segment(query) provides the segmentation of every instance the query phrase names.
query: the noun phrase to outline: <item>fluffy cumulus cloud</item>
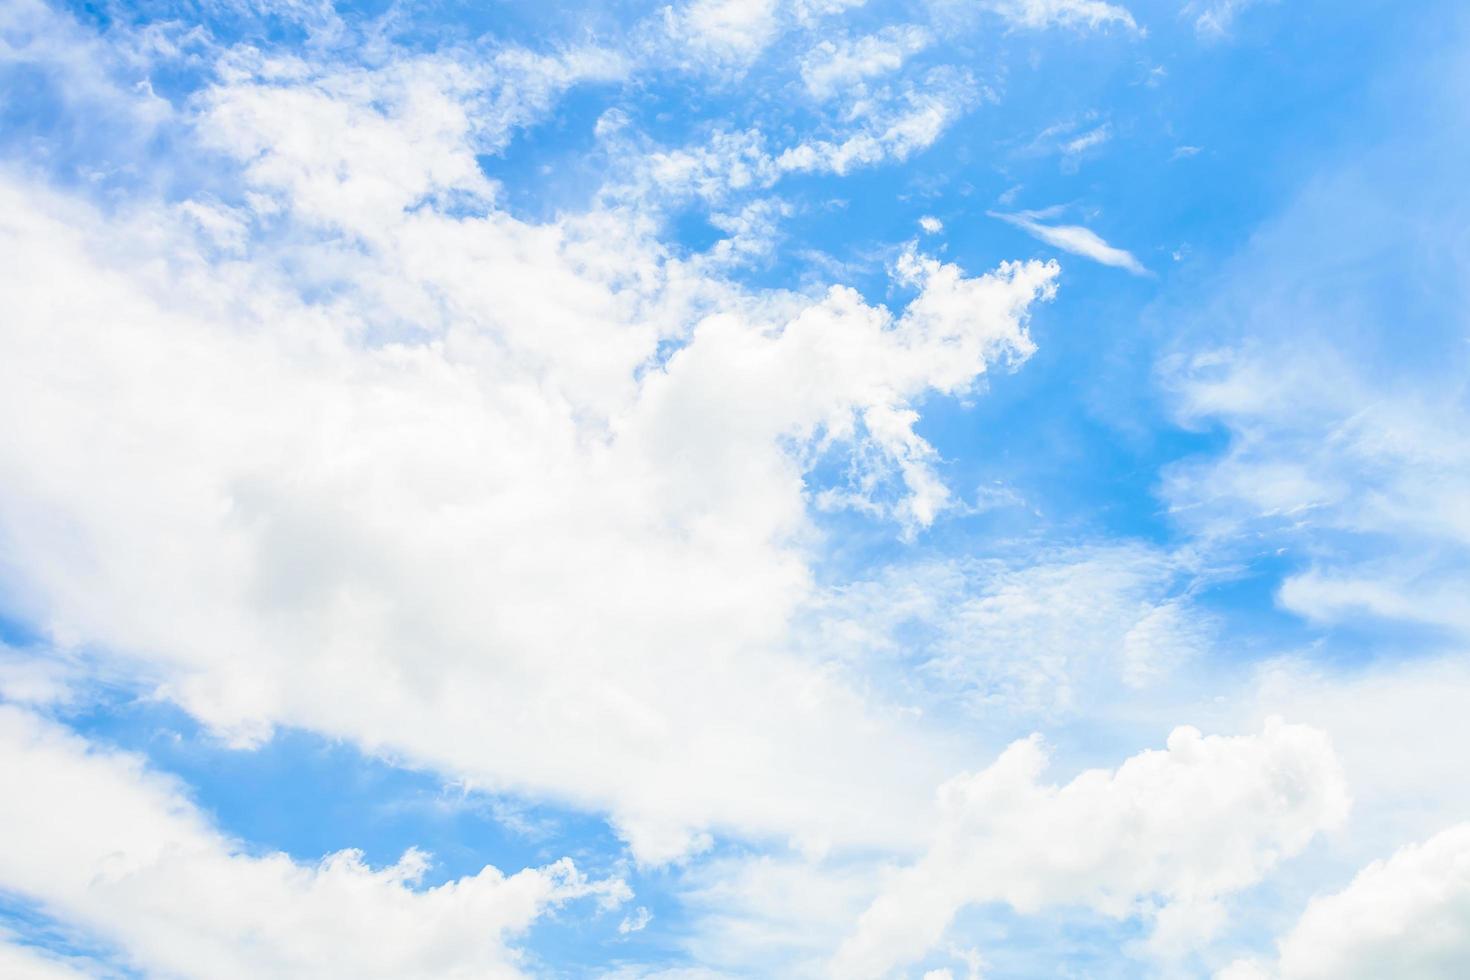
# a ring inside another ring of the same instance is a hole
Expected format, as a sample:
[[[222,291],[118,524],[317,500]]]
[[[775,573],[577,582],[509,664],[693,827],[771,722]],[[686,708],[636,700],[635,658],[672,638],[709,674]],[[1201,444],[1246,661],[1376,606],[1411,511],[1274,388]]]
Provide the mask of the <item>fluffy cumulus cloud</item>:
[[[896,260],[895,281],[913,293],[898,316],[842,287],[817,296],[749,294],[672,257],[623,213],[597,211],[536,225],[506,215],[475,162],[486,81],[457,61],[409,56],[370,72],[260,60],[247,51],[197,103],[204,146],[237,162],[243,194],[103,212],[13,177],[6,184],[5,248],[27,259],[6,267],[5,412],[46,421],[5,431],[5,536],[31,614],[63,645],[102,645],[126,655],[197,716],[244,745],[284,723],[342,736],[487,785],[607,809],[641,858],[664,861],[697,846],[705,826],[883,841],[903,834],[904,814],[867,806],[871,821],[835,816],[832,795],[876,798],[923,779],[904,759],[914,737],[867,713],[860,696],[783,650],[785,623],[807,590],[810,537],[803,462],[820,446],[850,446],[857,462],[849,502],[890,512],[903,527],[925,527],[950,503],[913,405],[927,393],[965,394],[993,363],[1016,363],[1032,350],[1024,325],[1030,304],[1051,295],[1055,265],[1010,263],[980,277],[911,251]],[[514,742],[525,752],[484,753],[481,746]],[[111,487],[101,510],[88,488]]]
[[[24,787],[0,814],[0,872],[8,890],[116,948],[122,963],[152,975],[237,977],[318,975],[345,972],[364,977],[440,976],[521,977],[510,941],[548,908],[575,899],[593,898],[616,905],[627,890],[618,880],[589,881],[567,861],[507,877],[493,868],[425,890],[414,886],[426,869],[429,856],[410,850],[393,866],[373,869],[351,850],[329,855],[317,865],[303,865],[282,854],[253,855],[218,833],[173,782],[149,772],[135,756],[97,750],[66,730],[16,708],[0,708],[0,772],[8,786]],[[20,963],[21,976],[77,976],[66,960],[39,957],[11,944],[0,955]]]
[[[1000,920],[1042,930],[1081,914],[1134,966],[1300,975],[1432,971],[1464,955],[1465,829],[1448,829],[1453,765],[1404,766],[1397,725],[1421,745],[1458,730],[1467,556],[1465,414],[1459,387],[1372,376],[1346,340],[1334,357],[1281,340],[1128,337],[1142,297],[1170,284],[1095,231],[1119,154],[1160,160],[1186,137],[1226,160],[1230,141],[1165,119],[1165,51],[1123,6],[1101,0],[998,0],[894,6],[845,0],[691,0],[639,9],[354,12],[324,3],[217,4],[190,19],[17,0],[0,6],[0,785],[0,973],[18,977],[516,976],[603,969],[612,977],[978,977],[1015,952]],[[171,725],[192,750],[249,768],[316,738],[367,764],[500,805],[498,831],[540,835],[447,880],[417,847],[385,862],[344,827],[329,847],[260,839],[208,782],[182,783],[157,747]],[[1346,674],[1316,661],[1329,630],[1370,618],[1432,631],[1433,658]],[[1368,794],[1361,843],[1333,839],[1349,808],[1347,775]],[[1127,237],[1145,258],[1174,244],[1140,206]],[[1078,277],[1106,292],[1073,300],[1063,272],[1091,262],[1135,274]],[[1349,878],[1385,841],[1425,840]],[[1191,17],[1152,28],[1200,49]],[[1107,312],[1100,330],[1071,330],[1077,305]],[[1067,205],[1020,212],[1021,187]],[[537,946],[553,916],[577,937]],[[1060,960],[1031,974],[1107,972]],[[1150,112],[1167,139],[1140,151]],[[1353,724],[1354,705],[1372,697],[1373,724]],[[1260,630],[1234,629],[1252,601]],[[1248,890],[1267,911],[1236,916]]]
[[[1192,728],[1176,729],[1165,750],[1142,752],[1113,771],[1090,770],[1062,787],[1040,782],[1047,758],[1037,738],[1015,743],[987,770],[954,778],[940,789],[940,830],[921,861],[896,873],[840,950],[833,971],[845,977],[883,976],[936,946],[959,908],[972,904],[1002,901],[1025,913],[1056,905],[1086,905],[1110,916],[1151,915],[1172,928],[1213,918],[1178,914],[1180,908],[1195,912],[1257,882],[1281,860],[1298,853],[1321,831],[1338,825],[1346,817],[1348,801],[1340,769],[1327,741],[1317,730],[1273,721],[1257,736],[1205,737]]]
[[[1395,976],[1443,980],[1461,975],[1470,953],[1470,825],[1460,824],[1445,830],[1426,841],[1404,847],[1389,858],[1367,865],[1343,890],[1313,899],[1294,928],[1280,942],[1279,959],[1274,965],[1241,959],[1216,975],[1222,980],[1342,978],[1348,980]]]

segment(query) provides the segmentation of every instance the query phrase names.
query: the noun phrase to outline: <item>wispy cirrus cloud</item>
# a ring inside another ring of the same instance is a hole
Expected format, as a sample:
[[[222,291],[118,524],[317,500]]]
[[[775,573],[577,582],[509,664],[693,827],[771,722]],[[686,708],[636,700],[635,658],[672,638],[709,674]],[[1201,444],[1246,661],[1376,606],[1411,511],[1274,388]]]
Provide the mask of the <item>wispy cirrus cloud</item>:
[[[1049,210],[1039,212],[1025,211],[1012,213],[991,211],[987,212],[990,216],[1009,223],[1037,239],[1060,250],[1086,258],[1104,265],[1123,269],[1139,276],[1151,275],[1150,271],[1129,251],[1111,245],[1090,229],[1077,225],[1056,225],[1044,223],[1037,219],[1056,212]]]
[[[1202,38],[1209,39],[1222,37],[1229,33],[1240,13],[1249,7],[1257,5],[1263,0],[1196,0],[1186,6],[1184,13],[1194,18],[1196,32]]]

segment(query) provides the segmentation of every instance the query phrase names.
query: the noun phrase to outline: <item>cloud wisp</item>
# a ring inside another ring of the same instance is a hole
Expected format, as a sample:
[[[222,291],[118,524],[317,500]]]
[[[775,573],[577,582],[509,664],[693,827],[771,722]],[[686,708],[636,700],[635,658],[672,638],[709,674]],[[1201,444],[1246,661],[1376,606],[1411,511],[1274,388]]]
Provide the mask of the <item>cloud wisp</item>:
[[[1104,265],[1122,269],[1138,276],[1153,275],[1131,252],[1111,245],[1090,229],[1083,226],[1045,224],[1037,218],[1050,212],[1017,212],[1013,213],[989,211],[988,215],[1012,225],[1050,246]]]

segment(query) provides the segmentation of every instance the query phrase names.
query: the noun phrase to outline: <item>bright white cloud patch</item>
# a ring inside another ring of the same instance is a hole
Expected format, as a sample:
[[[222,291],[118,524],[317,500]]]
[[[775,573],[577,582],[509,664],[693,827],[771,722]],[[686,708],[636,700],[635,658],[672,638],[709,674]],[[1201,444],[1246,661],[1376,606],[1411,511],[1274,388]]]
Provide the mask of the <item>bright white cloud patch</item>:
[[[1105,265],[1124,269],[1136,275],[1149,275],[1148,270],[1129,252],[1110,245],[1094,232],[1086,227],[1071,225],[1055,225],[1043,223],[1030,213],[1023,212],[1014,214],[989,212],[991,216],[1011,224],[1037,239],[1063,251],[1080,256]]]
[[[1463,955],[1465,781],[1448,746],[1465,740],[1469,465],[1463,385],[1464,105],[1463,43],[1404,55],[1403,36],[1461,39],[1438,3],[1416,6],[1413,33],[1344,8],[1329,33],[1365,62],[1317,57],[1300,6],[1280,5],[1227,54],[1197,41],[1242,25],[1243,0],[1134,11],[1106,0],[683,0],[654,6],[206,4],[181,21],[166,11],[14,0],[0,7],[0,809],[0,975],[186,977],[603,975],[631,979],[1313,974],[1316,968],[1430,975]],[[1094,274],[1015,256],[1052,249],[1136,275]],[[1361,163],[1316,173],[1349,131]],[[1253,92],[1293,91],[1287,112]],[[1424,131],[1389,139],[1383,119]]]
[[[834,971],[845,977],[880,977],[934,948],[959,908],[975,903],[1004,902],[1027,914],[1052,905],[1086,905],[1110,916],[1159,915],[1206,907],[1257,882],[1281,860],[1300,852],[1319,831],[1340,824],[1349,804],[1337,761],[1321,732],[1277,721],[1258,736],[1208,737],[1184,727],[1171,734],[1166,750],[1141,753],[1113,771],[1090,770],[1062,787],[1039,782],[1047,761],[1038,739],[1017,742],[985,771],[952,779],[940,790],[940,829],[924,858],[895,875],[839,952]]]
[[[855,39],[838,41],[826,40],[816,45],[802,60],[801,75],[809,93],[817,98],[826,98],[843,89],[869,78],[893,72],[902,66],[906,58],[927,46],[931,41],[929,32],[915,25],[905,25]]]
[[[906,761],[913,736],[880,721],[860,749],[850,734],[867,727],[863,698],[783,650],[786,623],[808,588],[803,454],[819,446],[850,446],[860,464],[841,504],[881,509],[907,528],[927,527],[950,503],[912,404],[927,393],[965,394],[994,362],[1014,363],[1032,350],[1024,325],[1029,305],[1051,295],[1055,265],[1010,263],[980,278],[911,251],[894,273],[915,295],[897,316],[840,287],[818,297],[749,295],[670,256],[618,212],[595,212],[540,226],[494,209],[495,190],[474,165],[476,79],[455,63],[410,58],[369,74],[262,65],[229,79],[200,99],[204,137],[241,161],[248,196],[226,208],[257,235],[246,258],[207,259],[194,210],[151,204],[112,218],[11,180],[1,232],[8,250],[29,258],[0,272],[13,311],[3,366],[6,410],[47,420],[5,433],[5,526],[12,556],[26,567],[31,609],[65,643],[102,643],[161,673],[170,696],[244,744],[285,723],[346,737],[488,785],[608,810],[641,859],[666,860],[699,847],[704,827],[879,841],[906,836],[904,808],[870,808],[871,822],[832,812],[832,795],[923,801],[923,777]],[[753,767],[758,783],[723,779],[724,766]],[[75,528],[62,558],[54,522]],[[513,742],[524,752],[485,754],[481,746]],[[658,364],[659,345],[672,339],[679,349]],[[112,487],[103,509],[87,488]],[[84,277],[87,291],[57,289]]]
[[[751,62],[776,36],[778,31],[778,0],[693,0],[677,9],[671,7],[665,8],[670,34],[675,41],[691,44],[703,54],[719,61],[740,64]]]
[[[1280,942],[1279,962],[1270,965],[1240,960],[1218,975],[1223,980],[1278,977],[1282,980],[1361,980],[1390,976],[1445,980],[1461,976],[1470,957],[1470,824],[1459,824],[1366,867],[1341,891],[1313,899],[1294,928]]]

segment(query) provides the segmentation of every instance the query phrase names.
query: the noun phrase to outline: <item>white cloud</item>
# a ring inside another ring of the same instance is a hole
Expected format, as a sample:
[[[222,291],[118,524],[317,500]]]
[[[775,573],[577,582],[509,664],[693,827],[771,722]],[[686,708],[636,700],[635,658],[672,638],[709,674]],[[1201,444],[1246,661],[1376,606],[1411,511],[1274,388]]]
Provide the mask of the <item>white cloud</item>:
[[[782,172],[828,172],[841,175],[861,166],[869,166],[889,160],[901,161],[935,143],[950,125],[986,95],[967,72],[943,67],[930,70],[920,79],[908,81],[895,90],[883,90],[857,100],[844,114],[850,123],[849,132],[828,138],[810,138],[781,152],[774,162]]]
[[[988,770],[951,779],[940,791],[940,829],[923,859],[897,873],[862,918],[834,961],[834,974],[847,978],[878,977],[918,958],[938,943],[956,912],[965,905],[1001,901],[1026,914],[1054,905],[1086,905],[1112,917],[1159,915],[1161,925],[1177,927],[1180,910],[1197,920],[1222,898],[1256,883],[1282,860],[1301,851],[1317,833],[1344,820],[1348,804],[1342,776],[1327,739],[1314,729],[1271,721],[1259,736],[1205,737],[1190,727],[1174,730],[1164,751],[1144,751],[1113,771],[1091,770],[1060,787],[1039,782],[1047,758],[1037,738],[1015,743]]]
[[[1030,212],[1012,213],[987,212],[992,216],[1015,226],[1051,246],[1105,265],[1124,269],[1136,275],[1149,275],[1148,270],[1129,252],[1110,245],[1087,227],[1067,225],[1049,225],[1036,220]]]
[[[97,749],[64,729],[22,710],[0,706],[0,773],[6,786],[23,787],[0,812],[0,881],[50,914],[117,947],[126,961],[150,974],[206,977],[316,976],[346,973],[359,977],[451,976],[520,977],[510,939],[524,931],[543,911],[571,900],[594,897],[615,905],[627,896],[619,880],[589,882],[567,861],[505,877],[494,868],[431,888],[417,887],[428,857],[411,849],[396,865],[373,870],[352,850],[330,855],[314,867],[280,854],[255,855],[215,831],[172,781],[147,771],[137,757]]]
[[[1272,966],[1243,960],[1217,976],[1224,980],[1269,980],[1375,980],[1387,977],[1411,977],[1417,980],[1457,980],[1470,960],[1470,824],[1462,823],[1444,830],[1423,843],[1406,846],[1387,859],[1370,863],[1341,891],[1313,899],[1294,928],[1280,941],[1279,960]]]
[[[1285,936],[1311,893],[1327,896],[1343,891],[1354,870],[1381,859],[1408,841],[1436,838],[1449,824],[1456,824],[1455,836],[1463,843],[1465,832],[1459,823],[1470,810],[1470,794],[1459,753],[1438,749],[1470,740],[1470,720],[1463,708],[1470,693],[1470,665],[1458,650],[1440,657],[1386,658],[1354,667],[1318,665],[1303,657],[1270,663],[1261,668],[1254,695],[1222,702],[1221,707],[1240,724],[1281,713],[1326,733],[1354,795],[1352,819],[1348,832],[1333,836],[1309,867],[1281,880],[1253,903]],[[1360,927],[1365,976],[1435,976],[1432,970],[1371,970],[1378,957],[1409,957],[1432,948],[1426,937],[1454,934],[1434,928],[1435,915],[1449,915],[1454,907],[1453,848],[1444,843],[1423,852],[1423,862],[1438,860],[1445,878],[1411,893],[1427,902],[1400,949],[1392,937],[1396,903],[1412,900],[1388,887],[1381,895],[1383,915],[1376,925]],[[1346,962],[1303,939],[1297,958],[1280,963],[1301,973],[1279,971],[1282,977],[1357,976],[1352,969],[1330,970]],[[1276,957],[1258,948],[1220,975],[1231,980],[1265,980],[1278,976]],[[1344,928],[1351,905],[1337,906],[1324,898],[1318,927],[1342,910]],[[1367,878],[1363,889],[1352,889],[1354,904],[1371,905]],[[1312,972],[1312,961],[1322,962],[1325,973]],[[1240,706],[1251,705],[1249,716],[1241,717]],[[1405,872],[1411,871],[1415,861],[1404,861]]]
[[[676,41],[691,44],[696,52],[714,62],[742,66],[752,61],[778,36],[780,29],[778,0],[693,0],[679,9],[667,8],[669,33]]]
[[[1282,713],[1328,732],[1357,798],[1350,849],[1345,841],[1343,858],[1355,867],[1405,841],[1424,838],[1470,811],[1470,787],[1460,776],[1461,764],[1457,754],[1425,750],[1425,746],[1457,743],[1470,738],[1470,720],[1462,708],[1470,692],[1470,668],[1459,649],[1446,655],[1367,664],[1355,670],[1319,668],[1300,658],[1273,662],[1262,666],[1251,703],[1256,718]]]
[[[36,422],[0,431],[0,519],[26,614],[59,646],[105,649],[217,730],[248,744],[279,724],[304,726],[471,782],[608,813],[642,860],[672,860],[705,844],[708,829],[862,842],[906,840],[948,762],[926,736],[790,651],[789,621],[809,593],[812,534],[803,472],[816,446],[847,445],[888,491],[873,503],[914,534],[952,503],[914,426],[921,397],[966,394],[994,363],[1015,364],[1032,350],[1024,322],[1029,305],[1052,294],[1055,265],[1010,263],[983,277],[909,252],[895,272],[917,294],[897,316],[843,288],[818,296],[745,292],[660,247],[648,222],[615,204],[536,225],[506,215],[473,156],[524,116],[512,111],[479,136],[484,84],[476,69],[438,58],[407,58],[371,71],[310,69],[241,57],[233,74],[197,99],[199,132],[242,167],[240,199],[225,202],[250,237],[220,257],[192,209],[173,209],[145,196],[106,215],[38,185],[6,178],[0,237],[15,260],[0,270],[9,309],[0,360],[2,411]]]
[[[776,198],[760,198],[745,204],[732,213],[724,212],[711,212],[709,219],[711,225],[727,235],[704,253],[711,266],[730,264],[770,254],[779,236],[779,221],[791,213],[790,206]]]
[[[179,155],[199,152],[218,182],[176,206],[146,192],[99,207],[8,172],[0,180],[7,327],[0,339],[0,413],[28,425],[0,427],[0,517],[7,591],[66,657],[83,649],[245,746],[293,724],[480,786],[605,813],[641,862],[677,862],[712,846],[714,833],[790,841],[803,858],[687,879],[724,946],[706,958],[739,966],[754,948],[795,950],[816,971],[877,888],[874,863],[842,863],[854,848],[906,854],[923,845],[934,788],[960,755],[866,673],[878,657],[836,669],[792,628],[829,598],[812,583],[821,551],[812,506],[858,507],[911,537],[960,509],[918,424],[925,399],[973,394],[990,371],[1028,357],[1027,310],[1054,292],[1055,263],[1008,263],[977,277],[909,248],[895,261],[893,280],[912,299],[890,311],[845,288],[803,294],[739,288],[721,270],[771,247],[785,206],[765,192],[791,170],[841,174],[922,151],[985,93],[968,74],[944,70],[880,81],[929,39],[910,27],[817,51],[807,85],[845,99],[820,127],[773,151],[759,129],[718,134],[691,149],[645,152],[614,113],[599,130],[616,178],[643,167],[626,195],[610,181],[589,207],[540,222],[515,218],[476,157],[502,148],[576,83],[625,77],[629,59],[598,48],[411,56],[384,47],[369,68],[228,53],[215,85],[181,107]],[[546,905],[594,890],[562,864],[504,879],[492,870],[438,890],[415,886],[418,857],[378,870],[345,853],[318,867],[252,854],[208,826],[174,786],[31,719],[42,747],[15,756],[59,779],[75,769],[80,796],[140,817],[85,836],[51,881],[14,853],[0,878],[164,970],[186,954],[256,972],[323,972],[331,943],[362,946],[353,928],[380,930],[398,952],[367,967],[410,975],[432,945],[476,975],[516,966],[508,941]],[[1028,711],[1066,708],[1079,683],[1150,684],[1204,644],[1173,557],[1131,552],[987,569],[917,599],[953,611],[930,674],[978,703]],[[746,66],[773,44],[782,12],[768,3],[695,3],[674,11],[675,34],[708,62]],[[693,197],[706,201],[727,238],[704,255],[681,260],[656,241],[658,215],[642,204]],[[41,704],[68,698],[72,676],[46,653],[0,657],[0,691]],[[1120,7],[1089,3],[1007,4],[1018,25],[1133,23]],[[1154,917],[1159,935],[1202,930],[1217,907],[1145,881],[1172,901]],[[1136,260],[1086,229],[1041,227],[1059,247],[1141,272]],[[1052,858],[1025,838],[1025,860],[1001,900],[1032,887],[1061,902]],[[1079,899],[1112,910],[1139,884],[1108,864]],[[123,885],[83,873],[104,845],[145,857]],[[1046,799],[1084,797],[1084,789],[1039,787],[1033,773],[1018,804],[1065,825]],[[818,486],[811,462],[829,450],[851,457],[848,483]],[[362,919],[314,925],[337,892],[363,902]],[[209,888],[259,896],[243,919]],[[997,768],[950,784],[951,798],[1004,774]],[[885,629],[847,609],[833,630]],[[236,950],[241,930],[268,936],[267,949]],[[1079,153],[1108,135],[1107,126],[1069,138]],[[180,840],[192,866],[157,857]],[[470,933],[461,909],[493,906]],[[629,933],[649,922],[640,908],[622,921]]]
[[[13,0],[0,9],[0,67],[40,69],[66,93],[69,113],[94,113],[100,117],[88,132],[68,133],[66,138],[91,148],[105,146],[116,149],[117,156],[111,165],[97,160],[93,177],[107,176],[152,139],[175,117],[171,105],[143,81],[152,59],[181,40],[170,36],[173,28],[156,28],[140,38],[120,29],[111,44],[79,25],[73,17],[39,0]]]
[[[863,676],[877,676],[922,704],[958,702],[977,718],[1051,717],[1080,710],[1162,682],[1179,666],[1198,662],[1208,648],[1213,624],[1191,601],[1191,592],[1204,575],[1193,558],[1137,545],[1078,547],[1008,559],[938,562],[893,567],[873,581],[848,583],[833,589],[810,609],[810,649],[825,656],[864,664]]]
[[[1464,395],[1468,353],[1458,313],[1464,308],[1466,203],[1437,193],[1459,173],[1449,161],[1465,155],[1464,103],[1447,97],[1464,75],[1464,59],[1452,59],[1430,70],[1417,69],[1389,81],[1426,110],[1370,150],[1333,155],[1281,211],[1252,234],[1249,245],[1223,265],[1213,287],[1181,321],[1180,351],[1162,362],[1160,375],[1176,396],[1177,419],[1193,429],[1212,427],[1229,435],[1223,451],[1166,469],[1162,489],[1174,519],[1221,551],[1243,542],[1281,555],[1280,605],[1309,621],[1314,635],[1352,651],[1344,661],[1462,652],[1470,630],[1462,596],[1470,592],[1470,420]],[[1403,180],[1403,163],[1428,141],[1446,140],[1412,181]],[[1370,623],[1373,631],[1343,630]]]
[[[1075,157],[1104,144],[1110,140],[1112,136],[1111,124],[1103,124],[1067,140],[1062,144],[1061,149],[1065,155]]]
[[[898,70],[908,57],[924,49],[933,40],[928,32],[917,25],[897,25],[856,39],[822,40],[803,57],[800,68],[803,81],[809,93],[815,98],[825,99],[869,78]]]
[[[0,699],[20,704],[41,705],[66,702],[72,699],[74,686],[80,678],[82,672],[65,658],[49,651],[44,657],[32,652],[13,650],[0,642]]]
[[[1060,159],[1060,168],[1065,173],[1076,173],[1084,160],[1095,155],[1094,151],[1110,142],[1114,136],[1112,123],[1106,120],[1099,122],[1099,115],[1093,111],[1046,126],[1018,152],[1024,156],[1057,155]],[[1045,218],[1065,210],[1064,205],[1037,211],[1021,212],[1022,216],[1034,219]]]
[[[687,947],[695,960],[738,976],[775,975],[818,978],[828,976],[827,961],[880,886],[880,868],[871,860],[845,861],[798,855],[749,854],[714,858],[688,871],[681,883],[680,902],[692,918]]]
[[[1228,34],[1236,18],[1244,10],[1262,1],[1260,0],[1192,0],[1184,6],[1184,15],[1193,17],[1197,33],[1206,38],[1217,38]]]
[[[925,215],[920,218],[918,223],[923,231],[928,234],[937,234],[943,231],[943,223],[936,217]]]
[[[622,966],[599,974],[599,980],[732,980],[728,975],[700,967],[680,967],[666,968],[635,966]]]
[[[1461,824],[1441,832],[1422,844],[1405,847],[1386,861],[1370,864],[1341,892],[1311,901],[1300,922],[1281,943],[1280,972],[1287,978],[1349,980],[1396,976],[1435,980],[1450,980],[1463,974],[1465,962],[1470,961],[1470,824]]]
[[[1126,8],[1099,0],[985,0],[985,7],[1019,27],[1038,29],[1052,26],[1085,27],[1095,28],[1115,22],[1129,29],[1138,29],[1134,19]]]
[[[1098,123],[1098,113],[1087,113],[1081,116],[1056,122],[1036,134],[1029,143],[1019,148],[1019,156],[1060,156],[1061,173],[1077,173],[1083,161],[1097,155],[1095,151],[1113,141],[1113,124],[1107,120]],[[1056,206],[1034,212],[1019,212],[1024,218],[1041,219],[1065,211],[1067,206]]]
[[[0,974],[12,980],[83,980],[90,977],[95,980],[98,975],[95,964],[73,957],[63,957],[36,947],[15,942],[4,930],[0,930]]]
[[[1222,537],[1249,527],[1282,535],[1284,541],[1337,541],[1333,548],[1311,547],[1313,560],[1284,580],[1278,598],[1287,609],[1323,624],[1369,618],[1422,623],[1470,637],[1470,617],[1461,598],[1470,554],[1470,514],[1463,505],[1470,491],[1470,442],[1464,435],[1467,417],[1457,391],[1430,385],[1401,391],[1365,377],[1363,370],[1315,344],[1286,342],[1201,352],[1164,368],[1177,394],[1180,419],[1193,425],[1208,421],[1224,424],[1234,436],[1228,450],[1216,459],[1174,467],[1166,473],[1165,492],[1179,516],[1203,534]]]
[[[699,142],[671,149],[651,147],[614,113],[598,129],[613,160],[614,173],[598,195],[606,202],[648,213],[696,199],[723,209],[735,208],[743,195],[764,194],[790,173],[846,174],[861,168],[902,161],[934,144],[950,127],[988,93],[968,73],[943,66],[926,72],[921,78],[910,78],[870,90],[861,86],[848,92],[843,108],[816,130],[782,149],[773,147],[763,131],[753,128],[733,131],[719,128]]]
[[[650,911],[645,907],[639,906],[621,921],[618,927],[618,932],[624,935],[641,931],[648,926],[653,917]]]

